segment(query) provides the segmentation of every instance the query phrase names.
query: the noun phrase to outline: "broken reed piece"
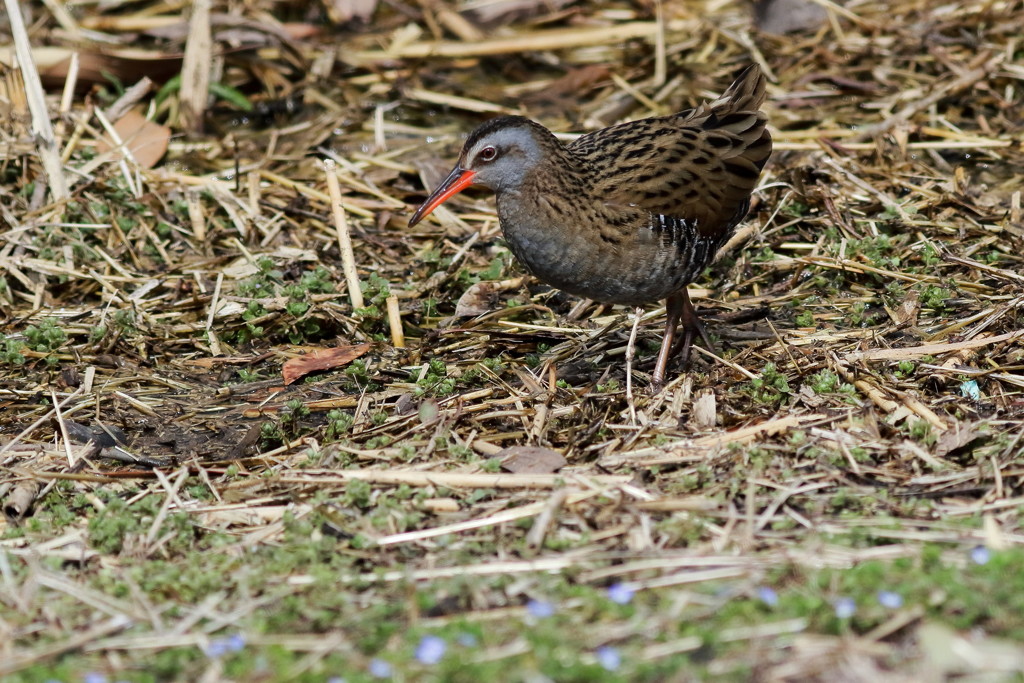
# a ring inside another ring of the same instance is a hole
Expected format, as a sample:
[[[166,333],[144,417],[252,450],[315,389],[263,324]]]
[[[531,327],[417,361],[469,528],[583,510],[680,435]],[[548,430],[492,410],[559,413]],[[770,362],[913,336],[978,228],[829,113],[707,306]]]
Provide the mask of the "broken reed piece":
[[[350,300],[354,309],[364,308],[364,302],[355,263],[355,259],[345,210],[342,203],[340,188],[336,173],[336,166],[334,161],[326,158],[324,162],[329,197],[342,260],[342,265],[348,288]]]
[[[18,67],[21,73],[25,97],[31,116],[33,134],[36,140],[38,154],[46,176],[46,181],[54,202],[62,202],[69,197],[68,183],[65,177],[60,153],[49,116],[41,80],[33,56],[33,52],[27,30],[20,9],[20,3],[13,0],[4,0]]]
[[[397,348],[405,348],[405,342],[398,299],[398,295],[391,295],[386,298],[386,303],[387,315],[393,346]]]

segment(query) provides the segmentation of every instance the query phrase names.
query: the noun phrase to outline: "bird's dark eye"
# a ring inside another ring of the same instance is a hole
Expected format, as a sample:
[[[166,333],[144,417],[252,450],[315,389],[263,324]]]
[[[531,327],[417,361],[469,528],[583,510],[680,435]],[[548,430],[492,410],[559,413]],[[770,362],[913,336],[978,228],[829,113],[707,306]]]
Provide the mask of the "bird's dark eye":
[[[497,152],[496,148],[492,146],[489,146],[482,149],[479,154],[479,158],[483,161],[487,162],[492,161],[496,158]]]

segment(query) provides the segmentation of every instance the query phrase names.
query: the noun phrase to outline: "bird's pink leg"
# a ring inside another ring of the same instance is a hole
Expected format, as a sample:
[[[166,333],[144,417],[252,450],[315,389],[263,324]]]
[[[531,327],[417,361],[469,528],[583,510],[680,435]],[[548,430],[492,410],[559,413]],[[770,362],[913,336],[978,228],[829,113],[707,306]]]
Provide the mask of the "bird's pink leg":
[[[699,334],[706,348],[710,350],[713,348],[711,341],[689,298],[687,290],[685,288],[680,292],[682,300],[681,325],[683,332],[682,345],[679,351],[681,356],[681,363],[685,367],[689,360],[690,348],[695,337]]]
[[[660,390],[663,385],[667,364],[672,353],[673,341],[680,318],[689,302],[685,288],[680,292],[672,293],[666,300],[667,321],[661,348],[659,352],[652,378],[651,389],[656,392]]]
[[[689,298],[686,288],[667,297],[666,303],[667,319],[663,341],[652,378],[652,390],[656,392],[662,387],[669,359],[677,353],[681,354],[683,367],[689,362],[690,348],[695,337],[699,335],[707,348],[712,349],[711,342]],[[682,335],[678,345],[673,344],[677,329],[681,325]]]

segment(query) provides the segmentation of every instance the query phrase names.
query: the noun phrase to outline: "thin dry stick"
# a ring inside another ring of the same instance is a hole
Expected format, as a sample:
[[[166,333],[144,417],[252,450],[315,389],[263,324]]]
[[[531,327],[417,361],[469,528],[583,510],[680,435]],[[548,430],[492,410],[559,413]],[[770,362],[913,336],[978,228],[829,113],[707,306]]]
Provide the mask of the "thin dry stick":
[[[659,643],[645,647],[639,654],[640,661],[650,661],[697,650],[704,646],[704,640],[699,636],[688,636],[682,638]]]
[[[523,561],[494,561],[451,567],[435,567],[423,569],[413,569],[409,567],[388,571],[377,571],[360,574],[341,574],[338,578],[339,582],[345,584],[366,582],[373,583],[415,580],[422,581],[457,577],[476,576],[511,575],[519,573],[546,572],[557,572],[571,567],[578,568],[582,559],[569,553],[559,556],[545,557]]]
[[[92,392],[92,388],[94,383],[96,371],[96,366],[90,364],[85,370],[84,376],[81,385],[82,391],[87,394]]]
[[[970,340],[962,342],[943,344],[929,344],[912,347],[889,349],[877,349],[851,352],[844,356],[844,361],[849,362],[860,360],[905,360],[920,357],[926,355],[934,355],[984,347],[1003,342],[1011,342],[1020,339],[1024,339],[1024,330],[1018,330],[995,336]]]
[[[326,485],[358,480],[387,485],[431,486],[457,488],[536,489],[549,489],[564,485],[567,480],[572,481],[578,478],[565,474],[504,474],[414,471],[410,470],[382,470],[361,469],[357,470],[306,470],[301,474],[284,474],[265,480],[285,483]],[[615,486],[630,482],[631,475],[591,475],[580,479],[600,486]],[[244,480],[224,487],[228,489],[253,486],[253,481]],[[270,453],[284,452],[286,448],[282,447]],[[303,442],[297,439],[290,447],[299,445]]]
[[[768,325],[783,351],[785,352],[794,368],[797,372],[803,374],[800,366],[790,351],[789,345],[787,345],[770,319],[766,320]]]
[[[33,59],[31,45],[23,20],[19,0],[5,0],[10,28],[15,45],[15,51],[25,87],[25,92],[32,118],[32,130],[37,138],[38,152],[44,169],[51,194],[55,201],[60,202],[68,198],[68,188],[48,111],[40,78]]]
[[[386,302],[387,313],[389,325],[393,346],[397,348],[405,348],[404,332],[402,326],[398,295],[392,295],[387,297]]]
[[[112,140],[115,146],[122,156],[116,160],[120,167],[126,183],[134,196],[138,199],[141,195],[141,190],[134,181],[133,177],[125,161],[130,160],[133,166],[137,168],[138,164],[130,148],[126,145],[109,120],[105,115],[101,109],[95,109],[95,116]]]
[[[570,491],[566,487],[555,490],[546,502],[540,514],[527,534],[525,540],[527,546],[534,549],[539,548],[543,543],[545,537],[556,515],[566,502]]]
[[[420,540],[509,522],[543,513],[547,505],[545,501],[502,511],[488,517],[475,519],[448,525],[395,534],[377,539],[377,544],[381,546]],[[600,489],[567,494],[565,503],[571,505],[603,493]]]
[[[830,419],[825,415],[816,413],[803,415],[791,415],[727,432],[707,436],[692,440],[682,440],[663,446],[651,446],[628,452],[613,454],[601,458],[598,462],[602,467],[613,467],[629,464],[639,466],[647,466],[703,460],[708,457],[708,451],[735,443],[746,443],[761,437],[768,437],[797,428],[805,428],[809,423]]]
[[[957,263],[989,273],[999,277],[1016,280],[1020,282],[1024,282],[1024,274],[1020,274],[1004,269],[999,268],[970,259],[957,256],[948,253],[943,255],[943,259],[948,262]],[[1019,200],[1020,192],[1015,193]]]
[[[212,62],[212,36],[210,20],[211,10],[211,0],[195,0],[192,4],[192,10],[189,23],[189,34],[187,38],[181,73],[180,97],[184,122],[187,127],[195,131],[201,131],[209,93],[210,77],[210,66]]]
[[[55,407],[54,411],[60,430],[64,447],[68,462],[69,467],[74,467],[75,460],[67,430],[57,399],[56,392],[51,388],[51,398]]]
[[[114,391],[113,395],[122,399],[131,405],[140,412],[148,416],[156,418],[160,415],[149,405],[142,401],[137,399],[133,396],[121,391]]]
[[[655,66],[652,87],[659,88],[664,85],[667,79],[667,58],[664,9],[662,0],[656,0],[655,4],[656,16],[656,22],[658,29],[655,35]]]
[[[481,113],[492,113],[515,114],[522,112],[507,107],[477,99],[455,96],[418,88],[414,88],[405,92],[405,96],[410,99],[466,111]]]
[[[626,356],[626,398],[631,420],[631,424],[636,425],[636,410],[632,386],[632,368],[635,355],[636,339],[640,322],[643,314],[643,308],[636,308],[634,311],[634,320],[630,335],[627,343]]]
[[[53,408],[22,431],[13,439],[0,448],[0,455],[2,455],[13,447],[54,415],[56,410],[63,408],[66,404],[82,392],[83,388],[80,386],[74,392],[70,394],[62,401]],[[0,462],[0,466],[7,465],[10,459]]]
[[[844,7],[830,0],[810,0],[813,2],[828,10],[832,11],[844,17],[859,26],[870,28],[874,28],[876,24],[864,20],[856,14]]]
[[[506,38],[499,38],[469,43],[461,41],[419,41],[393,47],[388,50],[355,52],[345,56],[354,63],[392,61],[397,58],[450,57],[475,57],[524,52],[538,52],[550,50],[559,50],[603,44],[621,44],[625,41],[637,38],[654,38],[662,28],[657,22],[630,22],[610,26],[549,30],[544,30]],[[697,22],[689,21],[670,21],[663,27],[670,31],[683,30],[693,26]]]
[[[107,119],[111,121],[117,121],[140,102],[152,89],[154,85],[152,80],[145,76],[128,89],[110,106],[104,110],[104,114]]]
[[[887,413],[891,413],[899,407],[898,403],[886,397],[881,390],[865,380],[856,378],[847,366],[838,362],[835,366],[840,375],[847,381],[851,383],[862,392],[880,408]]]
[[[144,546],[149,553],[163,523],[170,510],[171,505],[177,500],[177,493],[181,486],[188,477],[189,471],[187,467],[182,467],[179,471],[178,475],[172,483],[160,469],[153,470],[166,492],[165,500],[154,519],[144,540]]]
[[[744,375],[749,379],[753,379],[757,378],[757,375],[737,364],[727,360],[719,356],[713,352],[695,344],[691,348],[732,369]]]
[[[342,260],[342,265],[349,291],[350,300],[354,309],[360,309],[364,307],[364,302],[354,256],[346,213],[342,203],[339,182],[336,173],[336,166],[334,161],[326,158],[324,162],[329,197]]]
[[[218,273],[213,295],[210,303],[208,317],[206,323],[206,331],[208,338],[212,355],[219,356],[222,352],[219,341],[213,328],[213,324],[217,310],[224,276],[223,272]]]
[[[785,488],[780,491],[769,505],[765,508],[757,519],[753,527],[754,532],[760,532],[772,519],[778,510],[790,497],[833,486],[833,482],[827,481],[809,484],[794,488]]]
[[[254,172],[247,173],[247,182],[248,202],[246,205],[247,210],[251,216],[256,217],[260,214],[259,206],[261,193],[260,190],[260,182],[259,175]]]
[[[83,136],[90,127],[87,122],[85,116],[77,116],[75,127],[65,145],[61,155],[61,163],[65,164],[70,160]]]
[[[438,527],[406,532],[383,537],[377,540],[377,544],[382,546],[420,540],[509,522],[535,515],[542,511],[542,503],[536,503],[503,511],[489,517]]]
[[[298,182],[280,174],[264,169],[260,169],[259,173],[261,177],[270,183],[294,190],[307,196],[317,201],[327,202],[331,201],[329,196],[303,183]],[[204,176],[196,177],[183,175],[165,174],[166,176],[184,184],[205,184],[210,181],[227,189],[231,187],[230,183],[218,182],[217,178],[210,176]],[[351,203],[343,203],[344,210],[349,213],[365,218],[373,218],[375,213]]]
[[[206,223],[202,205],[198,191],[191,190],[186,192],[186,200],[189,218],[197,246],[204,244],[206,240]]]
[[[78,52],[72,54],[68,64],[68,72],[66,77],[60,105],[60,111],[63,117],[67,115],[71,110],[78,78],[80,66],[80,56]],[[62,130],[66,124],[66,120],[62,119],[59,124],[59,129]]]
[[[653,100],[623,78],[617,74],[613,73],[611,77],[614,83],[625,92],[635,99],[657,116],[665,113],[664,107]]]
[[[945,431],[948,427],[937,414],[914,397],[909,395],[904,392],[899,392],[894,390],[907,408],[932,425],[937,431],[941,432]]]
[[[457,12],[447,7],[445,3],[438,0],[421,0],[420,4],[434,12],[439,23],[446,27],[464,41],[469,42],[477,42],[485,39],[483,32]]]
[[[136,619],[143,616],[140,610],[132,603],[121,599],[64,575],[43,570],[34,573],[33,579],[40,585],[64,594],[76,601],[94,608],[112,616],[125,615]]]
[[[531,443],[541,443],[547,427],[551,401],[557,390],[557,372],[552,361],[545,366],[547,371],[548,383],[546,390],[538,387],[538,392],[535,396],[535,412],[534,419],[528,431],[527,440]],[[531,379],[529,372],[523,374]],[[544,368],[539,375],[544,376]]]
[[[24,653],[15,652],[0,662],[0,675],[7,675],[56,657],[67,652],[77,650],[88,644],[111,634],[127,628],[133,625],[133,620],[125,615],[118,615],[83,632],[77,633],[70,637],[57,643],[47,644],[30,652]]]

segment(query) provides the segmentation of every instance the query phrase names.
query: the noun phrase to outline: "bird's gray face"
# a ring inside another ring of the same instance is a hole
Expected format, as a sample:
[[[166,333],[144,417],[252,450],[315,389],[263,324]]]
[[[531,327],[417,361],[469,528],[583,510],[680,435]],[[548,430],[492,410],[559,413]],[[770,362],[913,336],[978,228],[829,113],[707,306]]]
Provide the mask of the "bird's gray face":
[[[542,151],[533,128],[536,124],[527,124],[497,126],[485,124],[470,136],[459,157],[459,162],[450,174],[433,192],[414,214],[408,226],[412,227],[441,204],[471,185],[481,185],[499,193],[515,191],[542,160]],[[516,120],[527,121],[516,116]]]
[[[497,192],[515,191],[541,159],[541,151],[537,142],[533,137],[533,131],[527,128],[514,127],[500,129],[475,141],[470,140],[460,156],[460,167],[474,173],[473,184],[481,185]]]

